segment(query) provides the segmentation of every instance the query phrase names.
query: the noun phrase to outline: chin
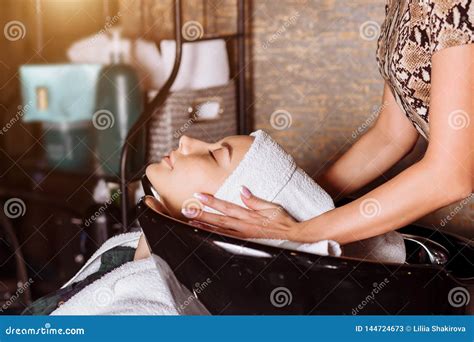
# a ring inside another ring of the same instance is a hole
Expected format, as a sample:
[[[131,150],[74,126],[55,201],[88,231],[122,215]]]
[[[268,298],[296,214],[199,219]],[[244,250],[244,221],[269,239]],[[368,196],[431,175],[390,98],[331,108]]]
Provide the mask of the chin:
[[[165,177],[165,168],[159,163],[155,163],[147,166],[146,171],[145,170],[146,175],[155,188],[157,190],[158,190],[157,185],[158,181],[162,181]]]

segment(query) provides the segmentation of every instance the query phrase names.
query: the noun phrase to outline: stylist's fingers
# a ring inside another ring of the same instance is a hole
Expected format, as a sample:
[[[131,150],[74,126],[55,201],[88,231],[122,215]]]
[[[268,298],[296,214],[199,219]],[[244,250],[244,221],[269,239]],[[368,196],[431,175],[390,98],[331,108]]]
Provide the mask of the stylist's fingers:
[[[283,240],[288,239],[283,231],[275,230],[269,230],[268,228],[256,226],[250,226],[244,227],[239,223],[238,230],[231,228],[226,228],[213,225],[198,221],[193,220],[188,223],[197,228],[211,232],[233,237],[245,239],[249,239],[253,238],[260,239],[281,239]],[[227,227],[231,227],[234,225],[231,224]]]
[[[224,214],[224,215],[236,218],[248,220],[249,219],[255,219],[260,218],[258,214],[241,206],[225,201],[218,199],[211,195],[207,194],[199,193],[195,193],[193,197],[197,198],[204,206],[212,208]],[[186,216],[184,212],[182,213]]]
[[[193,226],[207,231],[224,235],[234,237],[245,239],[249,239],[253,238],[260,239],[278,239],[285,240],[289,238],[285,231],[277,229],[272,229],[267,227],[255,226],[242,226],[242,224],[237,225],[238,230],[233,228],[233,224],[229,224],[227,228],[217,226],[198,221],[193,220],[188,222]]]
[[[282,206],[274,203],[263,200],[253,195],[247,187],[243,186],[241,188],[241,198],[245,205],[256,212],[261,216],[266,217],[264,226],[274,225],[277,221],[278,222],[286,224],[295,222],[294,218],[290,215],[287,212]]]
[[[200,221],[195,221],[193,220],[188,223],[195,227],[203,230],[228,236],[242,238],[247,238],[246,234],[239,231],[233,230],[211,225]]]
[[[272,203],[259,198],[253,195],[249,189],[245,186],[241,186],[240,190],[241,196],[241,198],[244,204],[249,208],[253,210],[260,211],[262,210],[273,209],[279,206]]]
[[[218,226],[215,228],[224,228],[227,230],[231,229],[242,233],[246,236],[254,230],[255,230],[255,226],[259,226],[260,222],[254,222],[250,223],[233,217],[201,211],[199,215],[192,219],[196,221],[201,221],[214,226]]]

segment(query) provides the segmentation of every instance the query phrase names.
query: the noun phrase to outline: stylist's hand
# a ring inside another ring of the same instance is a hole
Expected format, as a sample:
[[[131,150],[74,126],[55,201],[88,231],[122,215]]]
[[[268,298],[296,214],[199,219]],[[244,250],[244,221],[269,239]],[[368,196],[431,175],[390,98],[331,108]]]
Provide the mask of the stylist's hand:
[[[241,198],[247,209],[229,202],[218,199],[209,194],[197,193],[194,195],[203,205],[214,209],[225,215],[215,214],[200,210],[187,211],[183,209],[182,214],[192,220],[189,222],[197,227],[207,230],[237,237],[244,238],[260,238],[290,240],[295,241],[293,238],[297,229],[298,222],[293,219],[281,206],[263,200],[253,195],[246,187],[241,186]]]

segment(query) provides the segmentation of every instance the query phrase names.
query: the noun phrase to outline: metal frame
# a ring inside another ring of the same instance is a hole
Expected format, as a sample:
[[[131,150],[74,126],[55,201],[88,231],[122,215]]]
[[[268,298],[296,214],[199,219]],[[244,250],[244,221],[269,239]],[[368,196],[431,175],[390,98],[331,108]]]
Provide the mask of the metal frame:
[[[128,215],[129,207],[129,201],[128,186],[130,182],[135,180],[129,177],[127,169],[129,158],[129,148],[133,140],[137,134],[145,129],[146,139],[146,146],[145,150],[148,151],[148,139],[150,119],[157,109],[163,105],[170,93],[170,89],[175,80],[178,73],[181,61],[183,43],[187,41],[182,36],[182,0],[175,0],[174,5],[174,27],[176,44],[175,61],[171,74],[166,82],[152,101],[147,104],[144,111],[128,133],[121,152],[120,169],[121,211],[121,216],[124,232],[128,231],[129,224],[130,224]],[[236,76],[238,85],[236,90],[237,102],[237,114],[238,130],[239,134],[248,134],[248,127],[246,111],[246,93],[245,70],[246,63],[245,38],[245,0],[237,0],[237,33],[229,35],[220,35],[205,36],[192,42],[220,38],[237,40],[237,69]]]

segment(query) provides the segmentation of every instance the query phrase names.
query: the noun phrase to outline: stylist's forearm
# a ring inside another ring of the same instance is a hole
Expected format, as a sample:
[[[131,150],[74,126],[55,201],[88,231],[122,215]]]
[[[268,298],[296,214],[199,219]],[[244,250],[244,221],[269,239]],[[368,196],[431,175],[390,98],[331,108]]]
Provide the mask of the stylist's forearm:
[[[303,242],[313,242],[316,235],[320,239],[330,239],[335,240],[343,244],[377,235],[402,227],[435,210],[462,198],[466,193],[462,187],[453,182],[453,177],[445,172],[439,171],[428,162],[423,160],[407,169],[396,177],[362,197],[344,206],[333,210],[315,218],[299,224],[300,228],[295,230],[295,240]]]
[[[373,126],[339,159],[322,175],[316,181],[335,199],[344,197],[358,190],[383,174],[410,151],[418,139],[418,134],[410,122],[401,111],[389,87],[385,85],[382,101],[381,112]]]
[[[347,153],[346,153],[329,168],[317,181],[334,199],[342,198],[358,190],[380,176],[397,162],[410,150],[412,145],[404,144],[406,145],[401,147],[399,142],[395,143],[381,134],[374,128],[356,142]]]

